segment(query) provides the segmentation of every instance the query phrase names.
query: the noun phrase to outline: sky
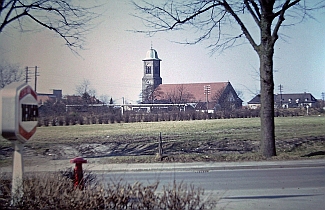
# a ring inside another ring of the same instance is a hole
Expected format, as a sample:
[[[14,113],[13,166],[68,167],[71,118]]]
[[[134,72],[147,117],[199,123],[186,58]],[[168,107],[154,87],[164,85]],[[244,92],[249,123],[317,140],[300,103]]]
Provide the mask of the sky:
[[[13,27],[7,27],[0,35],[0,61],[18,65],[22,68],[38,66],[39,76],[37,80],[37,93],[52,93],[52,89],[61,89],[64,95],[76,94],[76,87],[86,79],[90,81],[90,88],[96,91],[96,97],[104,96],[112,97],[115,103],[121,103],[123,97],[127,103],[137,103],[140,99],[141,87],[143,72],[143,60],[151,46],[156,50],[161,61],[161,76],[164,84],[194,83],[205,82],[231,82],[234,88],[242,93],[242,98],[244,105],[259,92],[259,78],[258,73],[259,65],[258,56],[249,44],[231,48],[220,53],[211,54],[205,42],[194,45],[182,45],[172,41],[183,40],[194,37],[192,33],[184,31],[178,32],[158,33],[151,37],[144,34],[131,32],[137,29],[144,29],[142,21],[132,16],[135,10],[128,0],[110,1],[103,1],[105,3],[100,9],[101,16],[96,20],[97,25],[86,37],[85,50],[79,50],[77,55],[66,46],[63,40],[52,32],[44,29],[36,32],[21,33]],[[325,10],[315,14],[316,20],[311,19],[289,28],[280,28],[280,38],[275,45],[274,66],[274,72],[275,93],[279,93],[279,84],[283,86],[282,93],[294,93],[309,92],[319,99],[325,90]],[[33,74],[30,84],[34,88]],[[33,72],[35,68],[30,68]]]

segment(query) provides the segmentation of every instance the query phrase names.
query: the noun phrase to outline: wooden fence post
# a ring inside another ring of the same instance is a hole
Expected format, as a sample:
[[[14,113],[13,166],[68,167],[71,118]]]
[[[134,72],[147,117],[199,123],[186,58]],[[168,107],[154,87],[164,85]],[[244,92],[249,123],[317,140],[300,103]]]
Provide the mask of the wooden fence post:
[[[157,159],[162,160],[163,156],[162,140],[161,132],[160,133],[158,143],[158,152],[156,156]]]

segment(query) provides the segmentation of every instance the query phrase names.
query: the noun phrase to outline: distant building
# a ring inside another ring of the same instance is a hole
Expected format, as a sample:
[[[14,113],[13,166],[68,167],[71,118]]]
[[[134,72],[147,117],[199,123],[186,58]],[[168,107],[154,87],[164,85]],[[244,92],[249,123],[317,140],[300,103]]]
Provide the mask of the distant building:
[[[310,107],[315,107],[317,100],[311,93],[309,93],[303,92],[305,93],[289,94],[275,94],[274,97],[274,107],[277,108],[289,108]],[[253,99],[248,102],[248,107],[251,109],[255,109],[260,107],[260,95],[256,95]]]
[[[161,60],[158,56],[157,51],[151,48],[146,54],[146,58],[143,59],[143,63],[142,94],[142,104],[186,104],[187,107],[191,107],[196,110],[207,110],[211,111],[223,109],[233,109],[242,107],[242,101],[237,94],[230,82],[195,83],[179,84],[162,84],[162,79],[160,76],[160,62]]]
[[[38,105],[40,106],[42,105],[47,101],[51,99],[55,101],[56,101],[60,99],[62,99],[62,90],[53,90],[53,93],[48,94],[46,93],[37,93],[37,97]]]
[[[236,92],[230,82],[213,82],[211,83],[198,83],[176,84],[163,84],[159,85],[156,89],[155,95],[155,99],[156,103],[174,103],[176,104],[185,103],[192,106],[196,110],[208,110],[210,111],[241,108],[243,102],[238,96]]]

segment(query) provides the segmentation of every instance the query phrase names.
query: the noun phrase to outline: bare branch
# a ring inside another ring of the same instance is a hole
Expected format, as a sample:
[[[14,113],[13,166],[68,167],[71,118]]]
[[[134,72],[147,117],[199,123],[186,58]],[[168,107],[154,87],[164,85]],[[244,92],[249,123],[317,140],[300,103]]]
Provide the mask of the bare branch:
[[[91,21],[98,17],[98,15],[91,11],[98,7],[83,7],[75,5],[71,1],[65,0],[42,0],[28,1],[10,0],[6,1],[4,0],[0,2],[0,24],[0,34],[4,29],[4,28],[13,22],[18,21],[20,27],[23,30],[31,26],[23,25],[21,20],[30,20],[40,26],[53,31],[65,40],[67,46],[76,53],[75,49],[81,49],[85,41],[84,37],[90,29]]]
[[[195,29],[200,36],[196,37],[194,40],[182,42],[178,41],[173,41],[182,44],[196,44],[204,40],[208,40],[212,38],[215,42],[213,44],[209,44],[208,48],[210,48],[212,52],[225,49],[234,44],[238,39],[243,38],[242,34],[244,34],[255,49],[256,49],[257,45],[247,29],[239,17],[236,13],[243,10],[239,7],[235,10],[236,7],[229,6],[228,1],[196,1],[188,3],[182,2],[184,3],[177,4],[173,2],[159,6],[143,1],[146,6],[141,6],[133,1],[133,3],[137,9],[149,16],[149,17],[134,15],[134,16],[143,20],[146,24],[147,30],[136,30],[135,32],[147,33],[147,34],[152,35],[158,32],[173,30],[178,30],[184,28],[183,26],[188,25]],[[221,25],[233,22],[231,15],[241,28],[242,32],[238,35],[232,36],[227,36],[221,32]],[[247,0],[251,8],[252,14],[254,14],[257,22],[259,21],[260,14],[258,10],[258,6],[251,0]]]
[[[244,0],[244,2],[246,6],[246,7],[250,13],[257,25],[260,27],[260,20],[261,14],[259,12],[258,7],[254,1],[252,0]],[[249,3],[252,3],[253,5],[254,11],[251,7]]]
[[[23,77],[23,72],[21,68],[19,68],[19,66],[1,62],[0,65],[0,89],[13,82],[15,82],[22,81]]]
[[[134,30],[134,32],[146,33],[151,36],[158,32],[173,30],[185,30],[189,29],[194,31],[197,36],[191,40],[179,41],[172,40],[180,44],[196,44],[203,41],[209,40],[208,47],[212,53],[226,49],[235,45],[246,43],[245,41],[237,42],[240,40],[248,40],[255,51],[259,51],[259,43],[253,37],[248,24],[245,23],[246,14],[242,14],[245,8],[257,25],[259,31],[261,28],[261,23],[262,11],[271,7],[271,9],[268,17],[271,21],[270,26],[273,27],[273,43],[277,38],[279,29],[283,23],[285,14],[293,20],[297,17],[301,17],[299,7],[289,13],[285,12],[297,4],[300,8],[306,11],[309,9],[299,4],[306,1],[298,0],[266,1],[246,0],[240,2],[233,0],[220,0],[208,1],[196,0],[188,2],[186,1],[175,1],[171,0],[161,5],[154,3],[149,3],[144,0],[142,6],[138,3],[133,2],[137,10],[141,11],[141,15],[136,14],[134,16],[144,21],[147,30]],[[232,22],[239,26],[242,33],[234,30],[231,34],[225,33],[232,24]],[[314,7],[309,8],[312,10],[325,7],[324,1],[319,1],[322,3],[315,3]],[[272,23],[276,17],[278,17],[277,22]],[[288,22],[288,26],[296,24]],[[302,15],[308,15],[306,12]]]
[[[258,50],[258,46],[255,42],[253,38],[249,32],[245,25],[234,11],[230,5],[225,1],[224,2],[224,6],[227,11],[231,14],[238,24],[243,32],[243,33],[246,37],[247,39],[255,50],[257,51]]]
[[[285,0],[287,1],[283,4],[282,9],[274,14],[274,17],[279,16],[276,24],[272,34],[273,40],[273,44],[278,38],[278,32],[280,28],[280,27],[284,20],[285,20],[284,15],[286,11],[287,10],[291,7],[297,4],[301,0],[296,0],[292,2],[289,1],[291,0]]]

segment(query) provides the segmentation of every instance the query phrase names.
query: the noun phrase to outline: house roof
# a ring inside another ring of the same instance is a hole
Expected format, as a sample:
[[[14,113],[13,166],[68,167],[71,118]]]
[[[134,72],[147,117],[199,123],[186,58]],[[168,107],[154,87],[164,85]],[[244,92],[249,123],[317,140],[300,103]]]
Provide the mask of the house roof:
[[[303,103],[301,102],[309,103],[313,103],[317,101],[312,95],[311,93],[298,93],[294,94],[276,94],[275,97],[275,102],[280,102],[282,98],[282,101],[286,102],[290,101],[294,101],[298,103]]]
[[[298,100],[297,102],[299,103],[305,102],[306,103],[313,103],[317,101],[313,96],[311,93],[295,93],[291,94],[274,94],[274,99],[275,103],[279,103],[281,100],[281,98],[283,102],[287,102],[292,101],[296,102]],[[260,95],[256,95],[255,97],[248,102],[248,104],[260,104]]]
[[[191,101],[194,102],[206,101],[205,88],[209,87],[210,88],[209,101],[211,101],[211,98],[216,95],[216,93],[225,89],[230,82],[214,82],[210,83],[196,83],[176,84],[162,84],[158,86],[159,92],[165,93],[161,96],[158,96],[157,99],[159,100],[163,100],[165,95],[169,93],[173,93],[173,92],[182,90],[184,95],[185,94],[190,94],[191,96]]]
[[[248,102],[246,103],[251,104],[260,104],[260,94],[257,95],[252,99]]]

